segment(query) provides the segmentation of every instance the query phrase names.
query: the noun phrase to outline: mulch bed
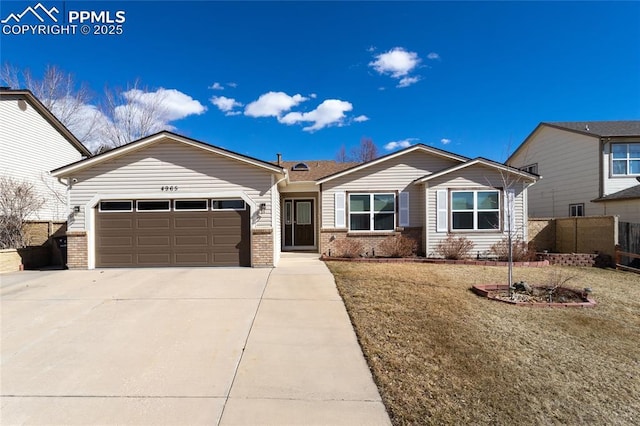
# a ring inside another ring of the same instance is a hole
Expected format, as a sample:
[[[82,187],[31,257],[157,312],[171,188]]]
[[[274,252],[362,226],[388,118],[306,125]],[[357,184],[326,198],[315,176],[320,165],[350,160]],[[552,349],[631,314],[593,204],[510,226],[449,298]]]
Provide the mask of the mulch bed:
[[[362,257],[355,258],[333,257],[322,255],[321,260],[327,261],[350,262],[373,263],[431,263],[436,264],[459,265],[494,266],[508,266],[508,262],[504,261],[482,260],[467,259],[461,260],[455,260],[417,257],[405,258]],[[550,264],[548,260],[540,261],[513,262],[513,267],[544,267]]]

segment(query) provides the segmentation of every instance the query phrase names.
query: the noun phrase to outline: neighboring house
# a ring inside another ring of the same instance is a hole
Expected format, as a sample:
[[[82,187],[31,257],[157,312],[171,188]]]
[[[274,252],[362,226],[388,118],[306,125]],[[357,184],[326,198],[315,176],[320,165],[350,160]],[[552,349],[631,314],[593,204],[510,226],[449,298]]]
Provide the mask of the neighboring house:
[[[589,122],[570,122],[540,123],[505,163],[539,175],[544,178],[529,191],[529,217],[554,217],[608,215],[618,215],[622,221],[640,223],[640,121],[593,121]]]
[[[35,221],[65,222],[68,216],[66,187],[50,175],[49,171],[92,155],[72,133],[28,90],[11,90],[0,87],[0,176],[5,176],[15,180],[32,184],[40,198],[45,199],[44,206],[29,218]]]
[[[70,186],[70,203],[75,213],[68,223],[69,268],[161,266],[276,266],[282,250],[300,250],[328,253],[338,239],[352,238],[361,240],[370,254],[385,237],[402,234],[415,240],[421,252],[433,256],[436,244],[451,234],[466,236],[475,242],[477,251],[484,252],[505,236],[505,196],[514,201],[515,207],[510,226],[526,241],[527,187],[538,179],[535,175],[483,159],[471,159],[423,145],[415,145],[398,152],[362,164],[319,161],[269,163],[164,131],[88,159],[59,168],[51,172]]]

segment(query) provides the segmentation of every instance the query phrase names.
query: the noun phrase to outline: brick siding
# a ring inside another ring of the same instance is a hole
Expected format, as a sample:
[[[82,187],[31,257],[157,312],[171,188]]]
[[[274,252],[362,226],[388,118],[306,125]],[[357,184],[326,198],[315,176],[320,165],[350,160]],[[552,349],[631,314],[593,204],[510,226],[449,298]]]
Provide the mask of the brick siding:
[[[274,262],[273,255],[273,241],[272,228],[265,229],[257,228],[252,230],[252,266],[257,267],[272,267]]]
[[[382,241],[391,236],[402,235],[415,241],[417,245],[417,254],[425,253],[422,244],[423,227],[406,227],[404,228],[397,228],[396,231],[380,233],[360,233],[350,232],[346,229],[328,228],[321,229],[320,234],[320,253],[328,256],[330,251],[334,249],[335,242],[341,239],[352,239],[360,241],[364,246],[364,255],[369,256],[376,254],[380,254],[378,247]]]
[[[86,232],[67,232],[67,265],[69,269],[88,269],[88,249]]]

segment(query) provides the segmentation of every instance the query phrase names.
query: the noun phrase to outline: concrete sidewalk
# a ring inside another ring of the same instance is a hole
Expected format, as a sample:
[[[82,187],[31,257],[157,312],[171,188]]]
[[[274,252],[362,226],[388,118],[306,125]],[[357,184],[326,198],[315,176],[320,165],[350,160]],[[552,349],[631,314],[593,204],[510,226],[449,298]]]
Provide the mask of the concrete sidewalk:
[[[272,271],[248,337],[248,341],[232,385],[229,398],[223,410],[220,425],[255,424],[299,424],[364,425],[391,424],[360,348],[343,303],[337,291],[333,277],[316,254],[284,253],[278,267]]]

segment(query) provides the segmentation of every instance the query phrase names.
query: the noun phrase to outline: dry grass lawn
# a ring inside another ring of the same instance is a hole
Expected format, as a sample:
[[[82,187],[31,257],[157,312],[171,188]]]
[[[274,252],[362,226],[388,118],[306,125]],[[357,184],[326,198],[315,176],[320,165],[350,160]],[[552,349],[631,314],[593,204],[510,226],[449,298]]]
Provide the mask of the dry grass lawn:
[[[457,265],[401,264],[362,264],[342,262],[328,262],[332,271],[383,399],[395,424],[640,424],[640,275],[594,268],[515,268],[514,279],[543,285],[553,269],[578,276],[566,285],[577,288],[591,287],[598,306],[594,308],[538,308],[518,307],[478,297],[468,289],[474,284],[506,282],[506,268]]]

